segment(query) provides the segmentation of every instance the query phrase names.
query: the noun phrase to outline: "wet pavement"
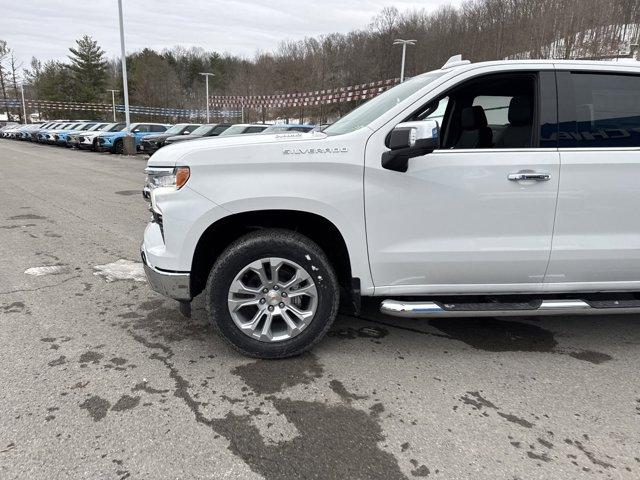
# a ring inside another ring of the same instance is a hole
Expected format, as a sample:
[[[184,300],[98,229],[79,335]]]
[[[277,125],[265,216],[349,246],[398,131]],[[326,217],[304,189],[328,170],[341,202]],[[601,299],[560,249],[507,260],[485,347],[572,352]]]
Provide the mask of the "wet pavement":
[[[258,361],[242,357],[218,339],[206,321],[201,297],[195,300],[192,319],[180,316],[176,304],[151,292],[140,276],[138,246],[149,214],[139,193],[143,180],[144,159],[92,153],[0,140],[0,424],[0,479],[101,478],[304,479],[535,479],[640,478],[640,319],[635,316],[568,317],[497,319],[401,320],[379,315],[376,303],[367,303],[363,318],[340,316],[329,335],[308,355],[287,361]]]

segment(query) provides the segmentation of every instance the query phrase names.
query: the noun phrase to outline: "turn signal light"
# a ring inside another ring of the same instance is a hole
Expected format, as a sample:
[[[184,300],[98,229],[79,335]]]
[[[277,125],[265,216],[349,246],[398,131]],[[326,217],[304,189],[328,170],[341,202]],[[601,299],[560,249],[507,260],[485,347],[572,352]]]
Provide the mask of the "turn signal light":
[[[180,189],[186,184],[190,177],[190,171],[189,167],[178,167],[175,172],[176,184],[176,189]]]

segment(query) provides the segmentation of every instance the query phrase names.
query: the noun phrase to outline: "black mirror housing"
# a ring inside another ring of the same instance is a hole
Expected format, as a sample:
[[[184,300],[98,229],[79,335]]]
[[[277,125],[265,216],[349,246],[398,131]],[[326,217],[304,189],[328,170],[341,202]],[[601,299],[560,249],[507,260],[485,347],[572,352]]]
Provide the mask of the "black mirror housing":
[[[421,156],[428,154],[440,147],[440,131],[438,122],[431,120],[406,122],[398,124],[387,136],[386,146],[391,150],[384,153],[382,157],[382,168],[400,172],[406,172],[408,168],[408,162],[410,158]]]

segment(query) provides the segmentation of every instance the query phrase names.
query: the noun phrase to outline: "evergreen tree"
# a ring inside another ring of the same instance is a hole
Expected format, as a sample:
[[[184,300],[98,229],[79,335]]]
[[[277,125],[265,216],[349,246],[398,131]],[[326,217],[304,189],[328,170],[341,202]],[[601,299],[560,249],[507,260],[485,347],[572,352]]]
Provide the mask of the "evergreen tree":
[[[105,53],[100,47],[97,42],[87,35],[85,35],[80,39],[76,41],[76,46],[69,49],[72,54],[68,56],[71,62],[70,67],[73,77],[73,91],[75,100],[82,102],[97,102],[104,99],[107,77],[107,62],[105,58]]]

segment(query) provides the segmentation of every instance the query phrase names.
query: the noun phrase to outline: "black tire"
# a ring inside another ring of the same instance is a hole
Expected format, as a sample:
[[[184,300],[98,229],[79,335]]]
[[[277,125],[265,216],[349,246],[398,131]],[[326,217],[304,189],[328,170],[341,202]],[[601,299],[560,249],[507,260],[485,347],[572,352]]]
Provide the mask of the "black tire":
[[[111,153],[122,155],[124,153],[124,149],[123,140],[116,140],[111,151]]]
[[[206,294],[205,301],[210,321],[219,335],[228,343],[244,355],[266,359],[280,359],[299,355],[308,350],[321,340],[330,328],[337,315],[340,297],[339,284],[333,267],[320,247],[307,237],[293,231],[280,229],[266,229],[250,233],[233,242],[217,259],[210,272],[205,290]],[[228,306],[229,287],[237,274],[250,263],[265,257],[278,257],[295,262],[313,275],[318,294],[317,309],[313,318],[306,328],[297,335],[286,340],[275,342],[262,342],[243,333],[236,325],[231,317]]]

